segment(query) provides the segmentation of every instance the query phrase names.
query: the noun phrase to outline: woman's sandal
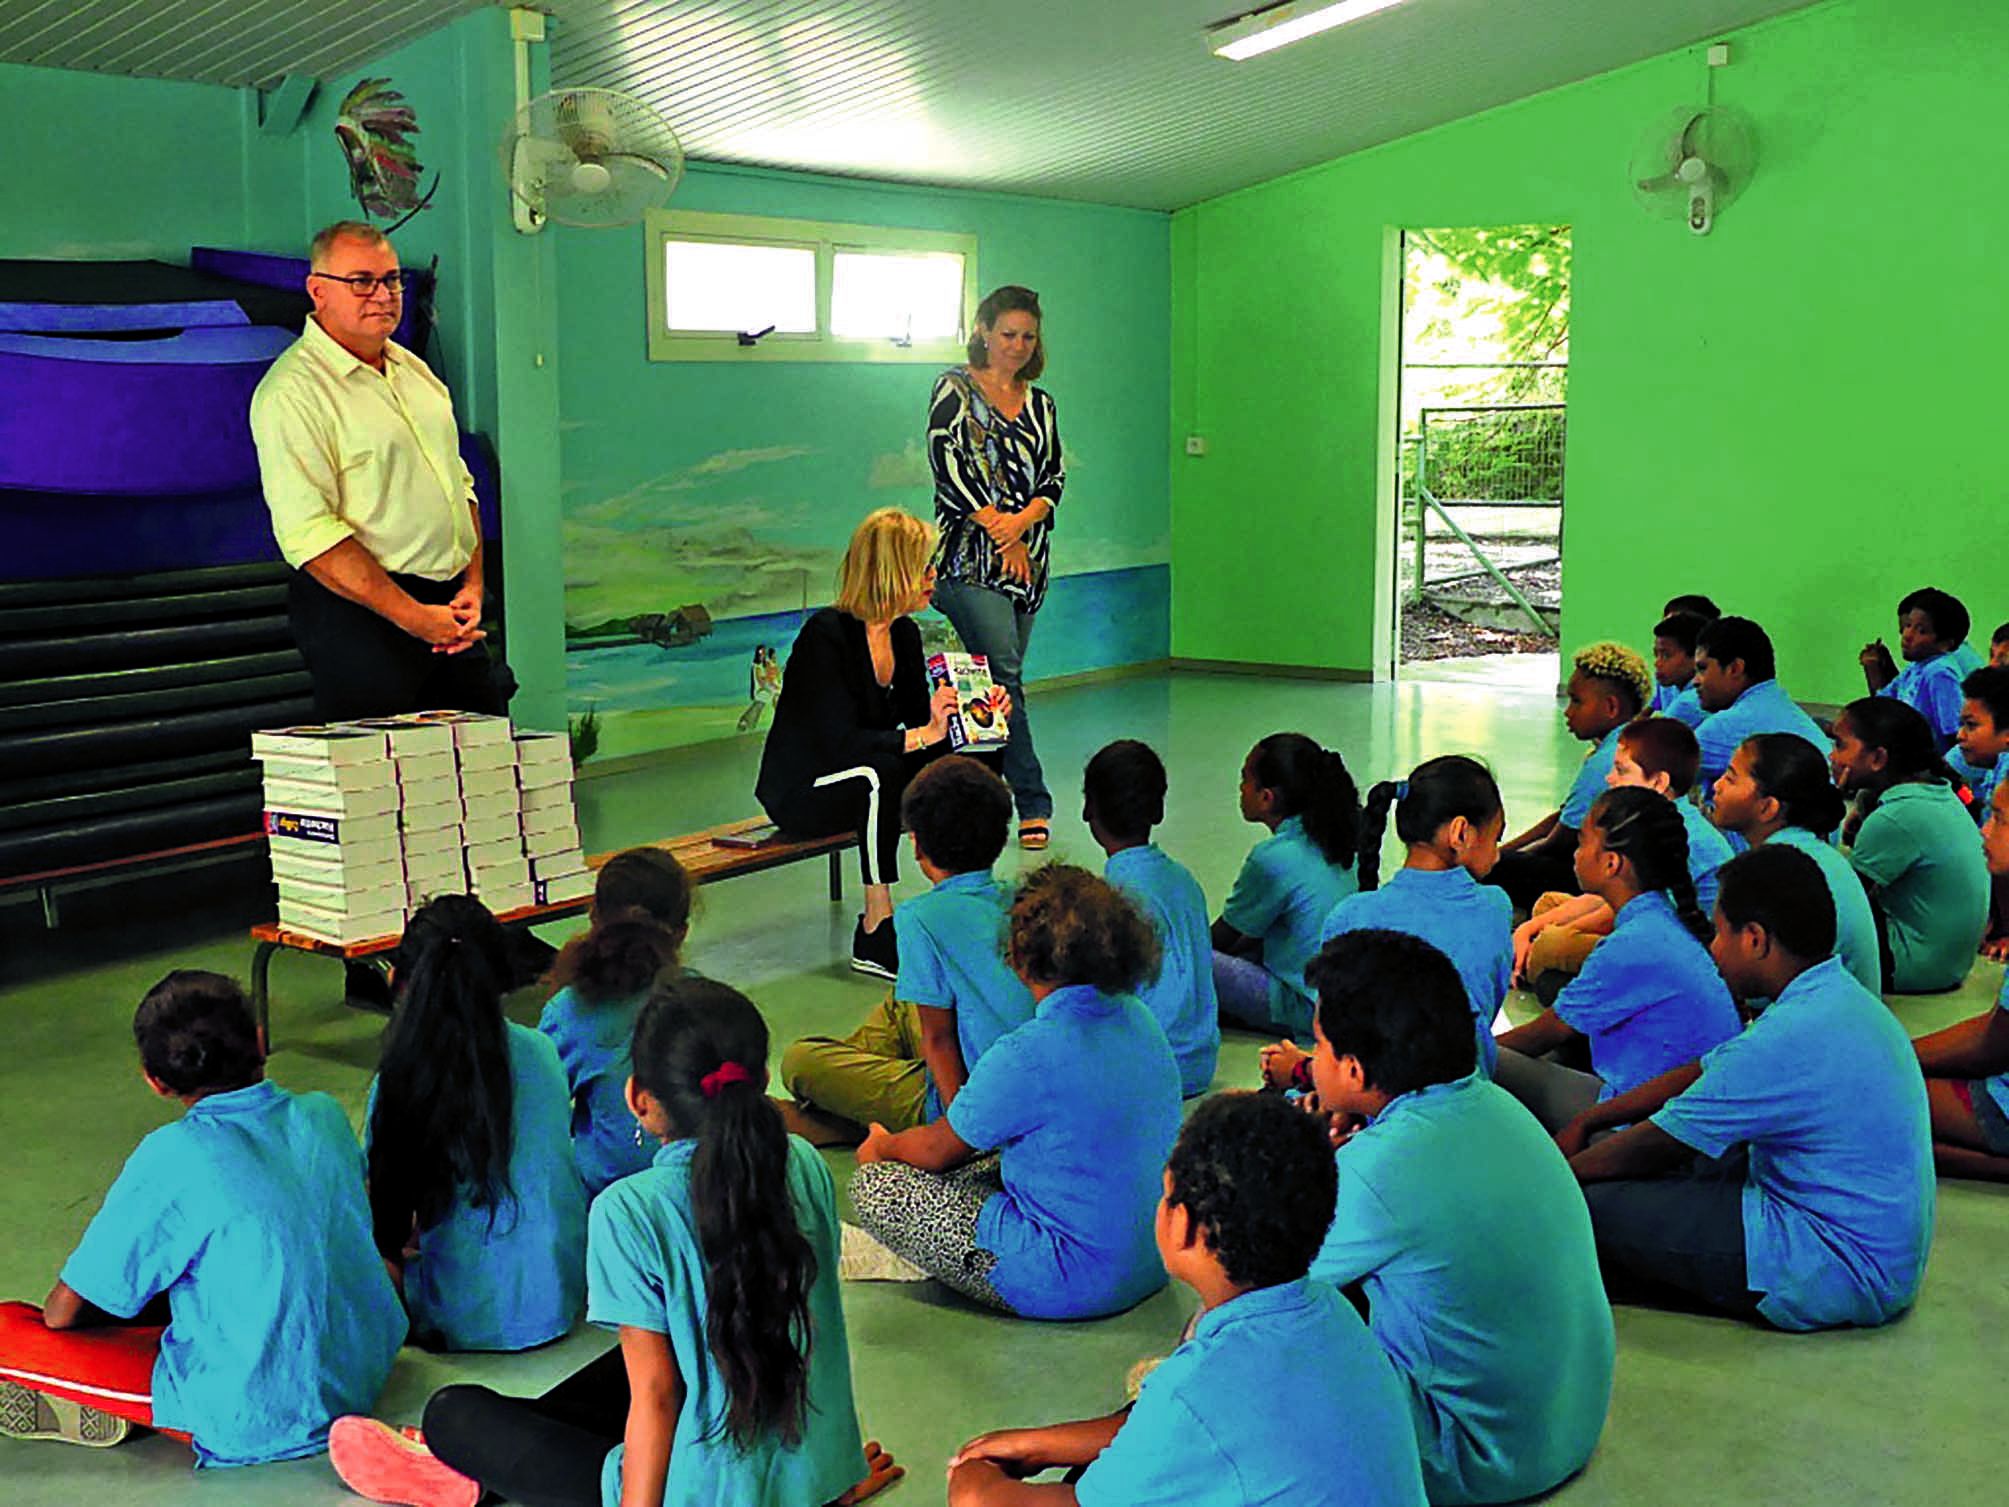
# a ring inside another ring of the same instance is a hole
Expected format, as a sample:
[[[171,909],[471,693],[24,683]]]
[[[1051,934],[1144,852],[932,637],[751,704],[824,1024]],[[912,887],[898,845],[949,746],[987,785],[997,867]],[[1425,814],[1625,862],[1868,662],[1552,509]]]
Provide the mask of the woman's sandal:
[[[1029,851],[1037,851],[1047,849],[1050,841],[1050,822],[1045,819],[1028,819],[1021,822],[1018,835],[1018,842],[1021,849]]]

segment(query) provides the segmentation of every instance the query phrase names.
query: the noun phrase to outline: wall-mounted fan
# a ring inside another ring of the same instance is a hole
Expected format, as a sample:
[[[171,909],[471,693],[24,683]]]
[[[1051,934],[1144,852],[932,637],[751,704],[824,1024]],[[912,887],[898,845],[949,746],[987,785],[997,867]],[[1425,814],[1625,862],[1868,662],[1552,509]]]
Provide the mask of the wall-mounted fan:
[[[1713,107],[1682,107],[1655,125],[1641,140],[1633,155],[1630,176],[1638,201],[1651,212],[1666,218],[1684,220],[1694,234],[1708,235],[1716,217],[1749,183],[1755,166],[1754,137],[1748,120],[1730,109]]]
[[[511,194],[523,207],[518,228],[534,232],[548,219],[567,225],[599,228],[631,224],[668,201],[683,173],[684,155],[674,131],[656,110],[633,96],[609,90],[584,88],[555,90],[525,102],[516,113],[502,146],[502,163]]]

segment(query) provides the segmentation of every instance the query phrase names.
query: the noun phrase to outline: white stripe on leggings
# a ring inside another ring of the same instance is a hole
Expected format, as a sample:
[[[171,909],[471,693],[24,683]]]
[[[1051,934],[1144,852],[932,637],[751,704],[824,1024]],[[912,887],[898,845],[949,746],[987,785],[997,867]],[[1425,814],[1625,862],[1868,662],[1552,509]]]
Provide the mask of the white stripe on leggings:
[[[877,847],[880,803],[880,782],[877,770],[869,766],[857,766],[817,778],[813,783],[814,787],[820,788],[851,779],[864,779],[868,785],[866,828],[861,843],[865,881],[867,885],[881,884],[877,869]]]
[[[70,1378],[51,1376],[0,1366],[0,1378],[10,1379],[29,1385],[32,1389],[59,1388],[65,1391],[83,1393],[94,1397],[151,1406],[151,1394],[135,1394],[96,1386]]]

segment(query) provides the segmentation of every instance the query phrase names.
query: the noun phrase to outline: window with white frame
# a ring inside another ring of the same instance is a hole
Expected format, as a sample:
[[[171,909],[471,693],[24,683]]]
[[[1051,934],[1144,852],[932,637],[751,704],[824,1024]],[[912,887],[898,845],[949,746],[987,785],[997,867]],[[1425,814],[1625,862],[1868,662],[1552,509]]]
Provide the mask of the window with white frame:
[[[975,302],[976,237],[962,234],[683,211],[658,211],[648,218],[648,347],[651,360],[952,362],[961,358]]]

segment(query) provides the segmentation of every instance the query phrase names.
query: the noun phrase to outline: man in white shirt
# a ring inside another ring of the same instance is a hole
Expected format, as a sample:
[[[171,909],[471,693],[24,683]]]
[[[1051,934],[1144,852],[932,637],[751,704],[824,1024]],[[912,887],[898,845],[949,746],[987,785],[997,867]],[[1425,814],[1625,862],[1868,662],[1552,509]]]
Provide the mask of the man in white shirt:
[[[291,624],[313,680],[318,714],[327,721],[439,707],[501,714],[506,706],[482,641],[483,552],[472,478],[460,458],[450,393],[420,358],[390,338],[402,317],[405,274],[387,237],[370,225],[344,220],[315,236],[306,286],[315,307],[300,339],[277,359],[254,394],[249,415],[278,548],[295,571],[290,592]]]

